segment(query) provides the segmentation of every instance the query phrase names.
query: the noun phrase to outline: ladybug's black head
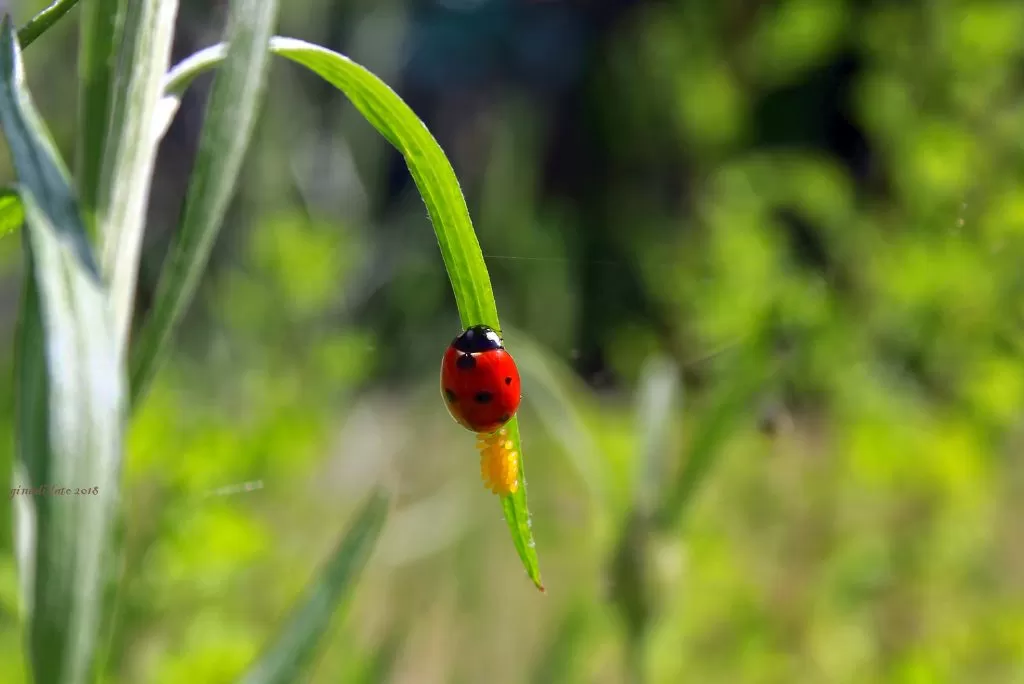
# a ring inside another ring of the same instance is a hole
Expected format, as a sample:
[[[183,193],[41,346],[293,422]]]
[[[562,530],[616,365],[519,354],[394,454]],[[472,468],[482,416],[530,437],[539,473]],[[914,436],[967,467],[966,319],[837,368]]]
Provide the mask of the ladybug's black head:
[[[501,338],[492,328],[482,325],[477,325],[467,329],[453,341],[452,346],[457,350],[464,353],[477,353],[504,348]]]

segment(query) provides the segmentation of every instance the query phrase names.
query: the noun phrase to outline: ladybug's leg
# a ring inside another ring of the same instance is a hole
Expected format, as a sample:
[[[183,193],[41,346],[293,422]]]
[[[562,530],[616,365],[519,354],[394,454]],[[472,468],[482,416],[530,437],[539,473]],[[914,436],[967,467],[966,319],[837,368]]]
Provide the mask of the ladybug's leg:
[[[504,496],[515,492],[518,488],[518,452],[514,450],[512,441],[508,438],[506,429],[502,429],[491,433],[479,433],[477,446],[481,454],[481,474],[485,487],[496,494]]]

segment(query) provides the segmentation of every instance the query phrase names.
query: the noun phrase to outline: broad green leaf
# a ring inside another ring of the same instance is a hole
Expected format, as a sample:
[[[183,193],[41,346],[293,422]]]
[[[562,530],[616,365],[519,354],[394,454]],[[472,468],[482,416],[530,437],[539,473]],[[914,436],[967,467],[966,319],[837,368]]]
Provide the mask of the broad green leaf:
[[[266,81],[269,58],[267,45],[277,19],[278,0],[236,0],[232,4],[226,32],[229,47],[220,47],[221,62],[226,57],[226,65],[215,77],[187,196],[182,221],[159,283],[152,312],[131,349],[130,373],[132,405],[136,404],[151,380],[170,340],[171,334],[188,307],[206,265],[234,191],[240,168],[251,137]],[[156,146],[161,135],[162,115],[155,112],[147,130],[146,144]],[[166,103],[161,103],[160,113],[166,109]]]
[[[483,324],[501,330],[489,277],[462,192],[450,162],[424,124],[396,93],[370,72],[346,57],[322,47],[294,39],[275,37],[270,40],[271,52],[307,67],[343,92],[363,115],[403,156],[428,210],[451,283],[463,326]],[[543,590],[527,504],[525,474],[517,417],[507,425],[509,436],[520,455],[520,486],[514,495],[502,497],[502,505],[515,547],[531,580]],[[169,73],[165,85],[165,100],[158,115],[161,129],[165,130],[171,120],[183,93],[194,78],[223,61],[226,49],[223,45],[216,45],[199,52],[182,62]],[[148,375],[156,353],[149,345],[140,348],[139,368]],[[154,322],[152,337],[166,337],[175,321],[165,318]]]
[[[107,133],[111,115],[116,57],[123,33],[124,18],[129,0],[88,0],[82,8],[80,25],[78,65],[79,81],[78,104],[78,127],[75,156],[75,174],[81,207],[88,227],[91,231],[96,204]]]
[[[119,342],[119,353],[126,346],[132,318],[135,288],[149,194],[157,150],[153,131],[155,113],[161,94],[163,77],[168,68],[178,6],[177,0],[138,0],[128,5],[115,74],[110,115],[96,201],[96,221],[101,241],[101,264],[104,276],[109,284],[113,319]]]
[[[242,684],[288,684],[304,680],[302,674],[315,654],[321,638],[327,631],[335,614],[352,594],[357,580],[373,551],[388,514],[388,495],[378,490],[366,503],[315,581],[311,584],[278,635],[259,660],[241,680]]]
[[[52,26],[72,8],[77,4],[78,0],[54,0],[54,2],[39,12],[24,26],[18,30],[17,36],[21,49],[25,48]]]
[[[24,213],[21,202],[16,190],[11,188],[0,188],[0,238],[19,229],[24,221]]]
[[[134,296],[147,206],[157,149],[149,142],[155,109],[160,99],[162,78],[169,65],[178,0],[136,0],[127,4],[105,0],[90,0],[82,30],[83,52],[81,59],[82,105],[79,138],[79,154],[96,154],[94,159],[79,160],[80,181],[87,191],[90,226],[98,231],[103,275],[110,288],[109,298],[118,356],[123,360],[130,331]],[[100,656],[106,658],[120,607],[120,586],[116,572],[107,580],[105,596],[105,619],[101,632],[108,637]],[[124,535],[124,520],[115,521],[115,534]],[[118,557],[111,561],[119,568],[124,558]]]
[[[9,146],[25,212],[27,275],[16,358],[18,407],[14,485],[37,492],[14,496],[17,553],[27,629],[28,657],[35,681],[77,684],[93,678],[94,655],[102,605],[99,598],[112,552],[112,520],[116,509],[124,419],[125,380],[116,354],[106,295],[67,174],[26,89],[18,45],[9,17],[0,24],[0,125]],[[97,494],[81,495],[74,491],[95,488]]]

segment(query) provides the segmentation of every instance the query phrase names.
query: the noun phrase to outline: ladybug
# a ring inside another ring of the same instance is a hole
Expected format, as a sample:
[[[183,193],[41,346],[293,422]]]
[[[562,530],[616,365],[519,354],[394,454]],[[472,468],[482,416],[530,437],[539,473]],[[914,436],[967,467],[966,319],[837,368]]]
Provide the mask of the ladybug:
[[[479,325],[468,328],[455,338],[444,353],[441,368],[441,389],[448,411],[459,424],[469,430],[482,435],[496,432],[514,416],[519,406],[521,397],[520,377],[515,361],[505,349],[500,335],[488,326]]]

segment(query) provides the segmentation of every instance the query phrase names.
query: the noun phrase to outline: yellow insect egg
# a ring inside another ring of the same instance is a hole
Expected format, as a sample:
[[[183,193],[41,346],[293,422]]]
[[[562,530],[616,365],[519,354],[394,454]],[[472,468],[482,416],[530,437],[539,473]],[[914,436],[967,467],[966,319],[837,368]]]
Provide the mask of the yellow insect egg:
[[[503,428],[495,432],[487,434],[478,434],[477,446],[481,454],[481,474],[485,487],[494,493],[503,496],[516,492],[518,488],[518,474],[519,467],[518,452],[514,450],[512,441],[508,438],[506,430]]]

